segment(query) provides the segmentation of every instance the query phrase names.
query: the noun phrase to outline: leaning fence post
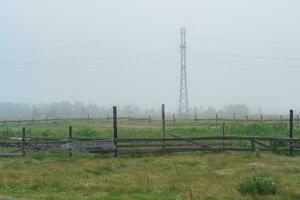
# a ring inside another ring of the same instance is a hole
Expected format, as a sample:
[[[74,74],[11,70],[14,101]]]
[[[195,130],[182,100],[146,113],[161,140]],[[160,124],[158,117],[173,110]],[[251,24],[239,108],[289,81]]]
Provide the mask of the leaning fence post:
[[[151,124],[152,118],[151,120],[151,115],[147,116],[150,117],[148,119],[148,123]]]
[[[162,104],[161,107],[162,122],[162,130],[163,144],[163,149],[165,149],[165,104]]]
[[[69,133],[68,137],[69,149],[69,155],[71,158],[72,154],[72,126],[69,126]]]
[[[223,152],[225,152],[225,122],[223,122],[222,125],[222,136],[223,148]]]
[[[291,156],[293,153],[293,140],[292,142],[293,136],[293,110],[290,110],[290,118],[289,133],[289,138],[291,139],[290,142],[290,148],[289,152]]]
[[[113,135],[114,149],[115,147],[114,152],[114,157],[117,157],[117,140],[118,136],[117,125],[117,107],[115,106],[113,106]]]
[[[24,157],[26,152],[25,151],[25,145],[26,145],[25,141],[26,135],[25,137],[26,130],[24,126],[22,129],[22,156]]]

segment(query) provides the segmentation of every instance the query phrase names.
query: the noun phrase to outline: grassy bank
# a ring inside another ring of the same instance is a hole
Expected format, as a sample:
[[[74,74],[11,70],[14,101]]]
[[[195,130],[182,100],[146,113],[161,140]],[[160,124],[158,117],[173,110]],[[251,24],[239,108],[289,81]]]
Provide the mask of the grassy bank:
[[[92,156],[75,156],[71,158],[63,155],[51,155],[44,157],[40,155],[31,155],[25,158],[0,159],[0,199],[97,199],[292,199],[300,199],[300,158],[265,154],[259,156],[245,153],[240,154],[236,153],[215,154],[189,153],[187,154],[176,154],[156,156],[147,155],[141,157],[123,156],[117,158]],[[277,182],[279,191],[277,195],[261,196],[241,195],[237,190],[238,183],[250,176],[262,176]]]

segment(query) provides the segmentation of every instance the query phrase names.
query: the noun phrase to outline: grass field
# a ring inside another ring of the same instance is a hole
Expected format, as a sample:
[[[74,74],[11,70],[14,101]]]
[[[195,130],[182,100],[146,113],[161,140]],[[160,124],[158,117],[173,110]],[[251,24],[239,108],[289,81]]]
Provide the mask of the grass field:
[[[104,120],[79,121],[73,120],[64,120],[57,123],[39,123],[24,125],[17,125],[1,126],[0,129],[0,133],[2,137],[21,137],[21,127],[26,126],[26,136],[31,137],[41,137],[62,138],[66,138],[68,134],[68,127],[72,125],[75,137],[95,137],[112,138],[112,122]],[[236,122],[234,123],[227,123],[225,129],[226,135],[235,135],[270,136],[277,136],[288,137],[288,124],[285,122],[259,123],[261,122],[251,123],[244,123]],[[190,121],[177,121],[175,124],[171,121],[167,121],[166,126],[166,136],[173,134],[179,136],[208,136],[221,135],[221,123],[217,124],[214,122],[203,122],[188,120]],[[157,137],[161,136],[161,122],[158,120],[154,121],[150,124],[145,121],[138,121],[118,120],[118,126],[119,130],[118,137]],[[300,126],[295,123],[294,136],[296,137],[300,137]]]
[[[185,153],[158,155],[128,156],[122,156],[114,158],[110,155],[76,154],[69,159],[68,154],[30,153],[24,158],[0,158],[0,199],[111,199],[220,199],[224,200],[239,199],[300,199],[300,156],[293,157],[256,152],[257,153]],[[66,138],[68,134],[68,126],[72,125],[74,132],[74,137],[93,137],[112,138],[112,123],[104,120],[80,121],[65,120],[58,123],[38,124],[26,125],[26,137]],[[226,135],[235,135],[278,136],[288,137],[288,127],[286,123],[237,123],[226,123]],[[171,121],[167,121],[167,127],[166,136],[174,135],[181,136],[198,136],[221,135],[221,125],[211,122],[180,121],[175,124]],[[150,124],[146,122],[139,122],[120,120],[118,124],[119,130],[119,137],[161,137],[161,121],[154,121]],[[238,184],[249,177],[260,176],[278,183],[278,195],[241,195],[237,190]],[[6,127],[0,127],[1,138],[16,137],[21,137],[21,128],[25,125],[13,125]],[[294,133],[295,137],[300,137],[300,129],[296,123]]]
[[[45,157],[40,155],[32,155],[26,158],[0,159],[0,199],[108,199],[186,199],[274,199],[288,199],[293,200],[300,199],[300,158],[265,154],[259,156],[247,153],[227,153],[223,154],[185,153],[183,154],[171,154],[155,156],[145,155],[140,157],[132,156],[124,156],[116,158],[99,156],[77,156],[70,158],[63,155],[49,155]],[[239,182],[251,176],[262,176],[278,183],[279,191],[277,195],[256,195],[252,196],[239,194],[237,187]]]

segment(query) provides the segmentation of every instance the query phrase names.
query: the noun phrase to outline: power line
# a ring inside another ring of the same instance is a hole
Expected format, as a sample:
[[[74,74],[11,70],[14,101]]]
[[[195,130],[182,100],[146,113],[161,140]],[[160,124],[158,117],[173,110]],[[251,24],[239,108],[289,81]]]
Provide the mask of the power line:
[[[168,55],[174,55],[174,58],[177,53],[175,52],[158,52],[156,53],[137,54],[123,55],[115,55],[104,57],[84,58],[75,58],[65,59],[45,60],[18,62],[20,63],[5,62],[1,62],[0,60],[0,65],[30,65],[49,64],[71,63],[88,62],[101,61],[105,61],[107,60],[112,61],[110,60],[114,61],[122,59],[123,62],[125,60],[123,59],[134,58],[135,61],[140,59],[137,58],[147,58],[162,57]]]
[[[11,68],[11,67],[6,69],[0,68],[0,72],[30,72],[34,71],[38,72],[59,71],[68,71],[66,72],[75,71],[98,70],[105,69],[128,69],[128,67],[133,68],[131,67],[136,67],[140,68],[141,65],[150,65],[157,66],[157,64],[171,64],[169,65],[164,65],[164,69],[166,67],[174,69],[176,69],[172,66],[177,63],[178,63],[178,60],[169,60],[167,61],[145,62],[136,62],[132,64],[100,64],[96,66],[76,66],[72,65],[68,67],[46,66],[48,67],[42,66],[40,64],[39,68]],[[210,65],[214,65],[218,67],[222,67],[243,68],[247,68],[254,69],[254,67],[264,68],[279,69],[300,69],[300,66],[296,65],[286,65],[282,66],[278,65],[263,65],[239,63],[214,62],[205,62],[197,60],[189,60],[190,66],[192,68],[196,68],[194,67],[201,68],[211,68],[207,66]],[[200,66],[198,65],[201,64]]]
[[[276,60],[300,60],[300,58],[293,58],[277,57],[260,56],[255,56],[243,55],[227,54],[210,53],[204,52],[189,52],[192,54],[198,54],[212,56],[230,57],[237,58],[244,58],[255,59],[259,59]]]
[[[284,42],[266,41],[262,41],[246,40],[228,39],[212,37],[206,37],[192,36],[188,38],[192,39],[207,41],[227,42],[230,43],[242,43],[256,45],[268,45],[285,46],[300,46],[300,43],[290,42]]]
[[[134,44],[134,45],[138,44],[142,44],[145,45],[145,43],[151,43],[155,41],[159,41],[159,42],[171,40],[174,40],[174,38],[170,37],[165,37],[163,38],[146,39],[136,40],[127,41],[111,42],[101,42],[87,43],[83,43],[59,45],[54,45],[46,47],[28,47],[22,48],[18,47],[8,48],[0,48],[0,52],[11,51],[19,51],[30,50],[37,51],[41,50],[60,49],[67,49],[77,47],[81,47],[79,48],[86,47],[93,47],[95,48],[105,46],[115,46],[130,45]]]
[[[140,68],[141,65],[153,65],[157,66],[157,63],[171,64],[175,64],[178,62],[174,60],[174,61],[170,60],[172,61],[167,61],[147,62],[140,62],[132,64],[102,64],[90,66],[85,66],[87,65],[81,66],[76,66],[72,65],[67,67],[47,66],[41,66],[40,64],[39,68],[17,68],[1,69],[0,67],[0,72],[31,72],[33,71],[42,72],[55,71],[53,72],[60,71],[66,71],[70,72],[75,71],[97,70],[108,69],[119,69],[117,70],[124,69],[128,69],[128,67],[133,68],[131,67],[136,67]],[[168,65],[164,65],[165,67]]]

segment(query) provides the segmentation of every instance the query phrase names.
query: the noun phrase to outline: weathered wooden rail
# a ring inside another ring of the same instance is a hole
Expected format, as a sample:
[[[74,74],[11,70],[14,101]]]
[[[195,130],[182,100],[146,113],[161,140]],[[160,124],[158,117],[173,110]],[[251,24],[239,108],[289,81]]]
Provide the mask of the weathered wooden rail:
[[[61,152],[74,153],[78,152],[99,153],[115,153],[119,154],[130,153],[136,154],[143,153],[164,153],[177,152],[200,151],[224,152],[225,151],[253,151],[288,152],[292,146],[294,152],[300,151],[300,138],[263,137],[245,136],[207,136],[203,137],[176,137],[154,138],[119,138],[115,139],[101,138],[79,138],[73,137],[62,139],[52,139],[32,138],[20,138],[7,142],[0,142],[0,148],[17,148],[20,150],[12,152],[12,156],[19,155],[24,155],[29,152]],[[9,153],[6,153],[0,156],[9,156]]]

